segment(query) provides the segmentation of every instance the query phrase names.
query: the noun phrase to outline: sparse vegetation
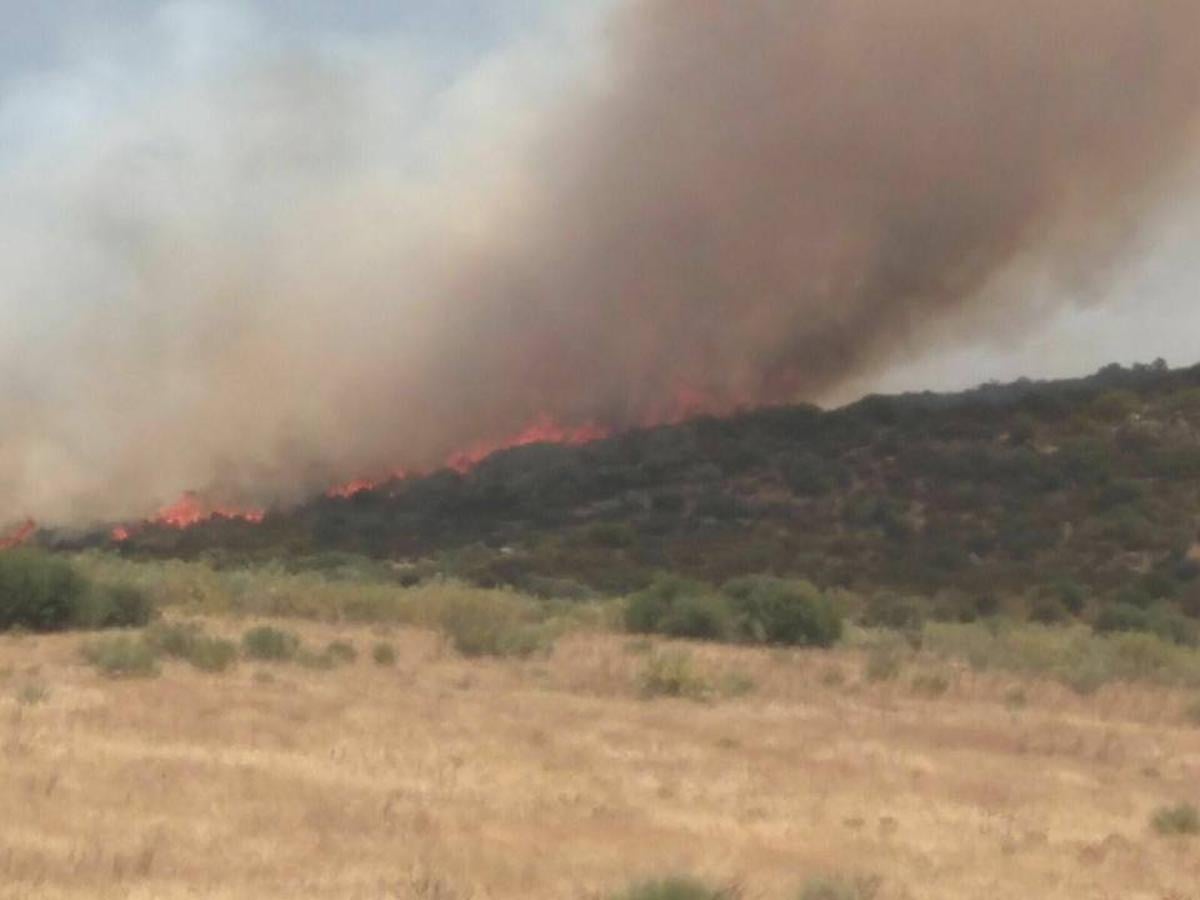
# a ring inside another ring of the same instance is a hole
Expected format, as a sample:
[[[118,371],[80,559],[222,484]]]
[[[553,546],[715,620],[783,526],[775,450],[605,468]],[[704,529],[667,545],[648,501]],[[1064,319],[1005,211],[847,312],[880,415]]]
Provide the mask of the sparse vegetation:
[[[385,667],[389,667],[395,665],[397,658],[397,654],[395,648],[391,643],[385,642],[377,642],[372,649],[372,659],[378,666]]]
[[[641,695],[646,698],[664,697],[696,699],[703,699],[711,694],[712,686],[709,680],[698,672],[692,654],[685,650],[670,649],[652,653],[638,672],[637,681]]]
[[[157,652],[142,638],[129,635],[120,635],[93,639],[84,643],[81,650],[83,658],[106,676],[114,678],[140,678],[157,676],[160,671]]]
[[[688,877],[670,877],[640,883],[633,886],[627,890],[613,896],[612,900],[736,900],[740,895],[736,889],[711,886],[700,880]]]
[[[301,641],[294,632],[264,625],[251,628],[242,636],[242,651],[248,659],[266,662],[282,662],[294,660],[301,648]]]
[[[548,651],[552,645],[552,638],[548,631],[537,619],[536,610],[520,597],[503,592],[450,591],[445,598],[438,615],[438,625],[457,652],[465,656],[528,657],[540,651]]]
[[[1195,804],[1182,802],[1174,805],[1160,808],[1154,813],[1151,823],[1155,831],[1162,835],[1173,836],[1194,836],[1200,834],[1200,811]]]
[[[797,900],[873,900],[878,895],[880,887],[880,879],[872,877],[861,877],[827,876],[810,879],[800,890]]]

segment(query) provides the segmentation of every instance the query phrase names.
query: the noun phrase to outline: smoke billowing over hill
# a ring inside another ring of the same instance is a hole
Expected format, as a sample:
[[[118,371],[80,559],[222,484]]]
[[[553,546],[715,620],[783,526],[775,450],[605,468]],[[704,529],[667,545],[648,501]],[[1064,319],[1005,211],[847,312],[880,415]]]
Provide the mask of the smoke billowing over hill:
[[[823,397],[924,342],[938,319],[989,309],[989,322],[1022,322],[1021,273],[1052,272],[1064,284],[1119,263],[1154,206],[1190,174],[1200,125],[1200,5],[1188,0],[984,4],[918,0],[826,2],[637,0],[620,4],[600,31],[562,43],[536,40],[492,59],[447,91],[430,91],[385,41],[263,48],[260,31],[240,18],[215,30],[164,19],[170,36],[151,88],[102,65],[83,106],[120,98],[44,153],[28,154],[0,174],[8,208],[0,214],[0,301],[13,323],[0,338],[0,511],[62,521],[141,514],[193,489],[224,503],[284,501],[350,478],[439,464],[457,451],[525,432],[535,422],[604,430],[673,417],[684,411]],[[568,68],[545,61],[553,46],[568,58],[579,45],[587,62]]]

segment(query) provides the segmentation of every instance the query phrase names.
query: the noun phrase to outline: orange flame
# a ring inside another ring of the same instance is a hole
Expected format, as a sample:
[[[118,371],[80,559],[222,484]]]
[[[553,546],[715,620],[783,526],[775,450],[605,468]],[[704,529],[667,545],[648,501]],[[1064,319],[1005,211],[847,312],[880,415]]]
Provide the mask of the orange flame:
[[[37,524],[32,519],[28,519],[7,535],[0,537],[0,550],[5,550],[14,549],[23,545],[30,539],[37,530]]]
[[[572,427],[560,425],[544,414],[522,431],[506,439],[492,442],[480,442],[467,449],[453,453],[446,461],[446,467],[464,475],[493,453],[504,450],[544,443],[571,446],[578,446],[603,439],[612,433],[608,428],[592,423]]]
[[[445,461],[446,467],[461,474],[467,473],[486,458],[499,451],[543,443],[576,446],[598,441],[611,435],[611,429],[592,423],[576,426],[563,426],[544,414],[523,430],[505,439],[479,442],[468,448],[451,454]],[[262,509],[241,509],[210,505],[197,492],[188,491],[175,503],[158,511],[147,523],[184,530],[215,519],[234,520],[258,524],[266,517]],[[360,478],[326,489],[325,496],[336,499],[348,499],[392,481],[402,481],[423,473],[398,467],[382,479]],[[118,525],[110,531],[111,540],[118,543],[128,542],[140,529],[141,525]]]

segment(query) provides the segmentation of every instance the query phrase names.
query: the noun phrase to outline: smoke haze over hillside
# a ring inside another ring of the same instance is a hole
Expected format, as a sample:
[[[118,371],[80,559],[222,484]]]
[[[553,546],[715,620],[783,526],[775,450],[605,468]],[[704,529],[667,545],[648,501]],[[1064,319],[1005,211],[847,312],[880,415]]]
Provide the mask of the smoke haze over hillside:
[[[14,150],[0,161],[0,513],[64,522],[143,514],[193,488],[224,502],[284,502],[346,478],[437,464],[459,448],[516,434],[538,420],[616,428],[664,419],[685,409],[835,397],[914,353],[971,334],[1027,335],[1059,305],[1087,296],[1145,250],[1145,227],[1192,185],[1200,134],[1200,5],[1191,0],[1074,0],[996,4],[915,0],[829,2],[630,0],[609,10],[578,3],[448,79],[435,79],[404,43],[385,34],[281,39],[241,5],[165,4],[151,24],[83,48],[57,74],[8,86],[0,97],[0,134]]]

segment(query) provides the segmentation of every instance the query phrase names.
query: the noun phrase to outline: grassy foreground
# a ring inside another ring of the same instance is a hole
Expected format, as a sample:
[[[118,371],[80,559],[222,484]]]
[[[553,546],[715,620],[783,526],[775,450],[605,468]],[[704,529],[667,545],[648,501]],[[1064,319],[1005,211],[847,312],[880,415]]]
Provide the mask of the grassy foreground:
[[[606,605],[571,608],[439,582],[408,589],[352,576],[217,571],[194,565],[140,565],[101,557],[79,562],[93,579],[128,582],[148,592],[166,617],[148,629],[106,634],[0,634],[0,898],[363,898],[655,900],[885,900],[907,898],[1189,897],[1200,882],[1200,713],[1196,653],[1142,635],[1096,636],[1077,628],[929,625],[921,635],[852,630],[834,649],[810,650],[690,643],[615,633],[620,616]]]

